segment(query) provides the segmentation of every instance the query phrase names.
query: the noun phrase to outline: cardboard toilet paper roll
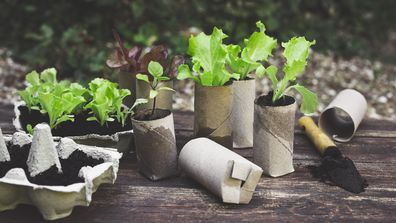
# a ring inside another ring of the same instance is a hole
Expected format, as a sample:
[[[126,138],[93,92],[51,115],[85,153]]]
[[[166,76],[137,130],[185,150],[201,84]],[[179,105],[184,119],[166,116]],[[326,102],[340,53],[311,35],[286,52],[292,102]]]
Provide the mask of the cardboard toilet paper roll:
[[[319,127],[322,131],[335,140],[341,142],[346,142],[350,140],[353,136],[362,120],[363,119],[367,109],[367,102],[365,98],[362,94],[355,90],[351,89],[345,89],[338,94],[333,100],[324,110],[321,114],[319,118]]]
[[[254,191],[262,173],[262,169],[253,163],[223,146],[207,138],[199,138],[189,141],[183,148],[179,157],[179,164],[182,170],[189,176],[201,184],[213,193],[222,198],[222,201],[226,203],[245,204],[249,203],[252,198]]]
[[[254,112],[255,88],[255,79],[249,79],[245,80],[233,81],[233,96],[232,119],[232,126],[233,148],[248,148],[253,146],[253,128]]]
[[[233,91],[232,85],[218,86],[201,86],[198,84],[195,85],[194,106],[194,129],[195,137],[206,137],[232,150],[233,139],[232,138],[232,130],[231,119],[232,113]]]

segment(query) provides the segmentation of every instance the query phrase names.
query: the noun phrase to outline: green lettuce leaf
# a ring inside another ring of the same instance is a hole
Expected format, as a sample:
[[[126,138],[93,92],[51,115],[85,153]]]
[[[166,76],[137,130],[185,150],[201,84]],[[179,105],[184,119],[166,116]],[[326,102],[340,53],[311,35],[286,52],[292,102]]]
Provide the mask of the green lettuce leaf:
[[[198,77],[198,83],[204,86],[221,86],[228,82],[232,75],[225,69],[225,64],[227,53],[226,46],[222,44],[223,39],[227,37],[222,31],[222,30],[215,27],[211,35],[207,35],[203,33],[201,33],[196,36],[191,36],[189,40],[189,46],[188,53],[192,56],[193,70],[198,73]],[[193,77],[189,73],[185,71],[185,66],[181,68],[184,73],[180,74],[183,76],[178,79],[190,78]],[[195,82],[197,80],[194,78]],[[180,66],[179,71],[180,73]]]
[[[304,87],[298,84],[295,85],[291,87],[295,88],[301,95],[302,95],[303,99],[300,109],[304,114],[307,114],[315,112],[317,108],[318,104],[318,99],[316,94]]]
[[[285,78],[289,80],[295,80],[297,76],[302,73],[305,69],[306,63],[309,53],[309,48],[316,43],[315,40],[310,42],[305,39],[305,37],[294,37],[286,43],[282,43],[282,47],[284,47],[283,55],[286,59],[286,63],[283,70],[285,74]]]

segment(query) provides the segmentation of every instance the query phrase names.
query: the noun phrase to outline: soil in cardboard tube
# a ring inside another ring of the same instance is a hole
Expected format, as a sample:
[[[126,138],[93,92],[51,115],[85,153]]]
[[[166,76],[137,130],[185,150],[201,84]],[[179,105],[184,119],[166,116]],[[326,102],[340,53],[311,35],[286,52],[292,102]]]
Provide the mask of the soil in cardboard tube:
[[[75,122],[67,121],[60,124],[54,129],[52,129],[52,134],[55,136],[59,136],[63,137],[68,136],[80,136],[90,134],[111,135],[117,132],[127,131],[132,129],[132,125],[130,121],[130,117],[127,117],[125,126],[122,126],[122,124],[116,121],[111,122],[107,122],[103,127],[96,121],[87,121],[86,119],[91,116],[88,111],[84,111],[74,116]],[[20,122],[22,127],[26,132],[26,126],[30,123],[33,127],[36,125],[44,122],[48,123],[49,121],[48,115],[40,113],[40,111],[34,110],[29,111],[26,106],[19,106],[18,108],[20,112]]]
[[[163,118],[167,116],[172,113],[169,110],[157,109],[154,110],[154,114],[152,111],[152,109],[146,109],[138,112],[133,116],[133,119],[140,121],[150,121],[159,119]]]
[[[272,100],[273,93],[272,91],[267,94],[268,95],[263,95],[258,98],[255,103],[261,106],[269,106],[274,107],[283,106],[287,106],[292,104],[296,101],[295,100],[293,97],[285,95],[278,100],[274,102]]]
[[[34,177],[30,177],[30,176],[26,162],[29,154],[30,144],[25,145],[22,147],[15,145],[11,145],[10,142],[7,146],[11,159],[9,162],[0,162],[0,178],[4,176],[8,171],[14,168],[22,168],[25,172],[27,177],[30,182],[40,185],[51,185],[66,186],[71,184],[80,182],[84,182],[84,179],[78,176],[80,169],[85,166],[90,166],[92,167],[104,163],[104,159],[95,159],[86,155],[83,151],[76,150],[66,159],[60,159],[63,172],[59,174],[55,165],[54,165],[47,170],[41,173]]]
[[[366,181],[360,174],[356,168],[352,160],[347,157],[344,157],[341,153],[336,147],[334,147],[327,149],[323,156],[321,166],[307,166],[310,170],[313,177],[321,180],[321,181],[329,184],[338,186],[350,192],[357,194],[363,192],[368,185]]]

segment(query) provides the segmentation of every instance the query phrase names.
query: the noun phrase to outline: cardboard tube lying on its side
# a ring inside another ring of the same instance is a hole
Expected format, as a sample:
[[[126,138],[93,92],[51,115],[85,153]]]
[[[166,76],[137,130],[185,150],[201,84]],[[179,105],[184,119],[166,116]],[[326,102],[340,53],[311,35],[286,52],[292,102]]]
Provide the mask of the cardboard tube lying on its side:
[[[367,109],[367,102],[365,98],[362,94],[355,90],[351,89],[345,89],[338,94],[333,100],[324,110],[321,114],[319,118],[319,128],[330,137],[337,141],[342,142],[347,142],[352,138],[364,116]]]
[[[194,132],[196,137],[206,137],[232,150],[232,131],[231,120],[232,108],[233,92],[232,85],[220,86],[214,86],[208,87],[197,84],[195,85],[194,108]]]
[[[179,157],[179,164],[182,170],[186,172],[188,176],[197,181],[213,193],[222,198],[223,203],[248,204],[252,198],[253,193],[260,179],[262,172],[261,168],[248,160],[207,138],[198,138],[190,141],[183,147]]]

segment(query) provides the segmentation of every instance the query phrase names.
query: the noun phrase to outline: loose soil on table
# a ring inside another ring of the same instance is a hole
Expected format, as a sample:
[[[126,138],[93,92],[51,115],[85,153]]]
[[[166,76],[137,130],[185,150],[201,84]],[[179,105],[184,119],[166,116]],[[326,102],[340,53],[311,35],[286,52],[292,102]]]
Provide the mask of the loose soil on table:
[[[103,127],[96,121],[86,121],[87,118],[91,116],[88,112],[89,111],[85,111],[74,116],[75,120],[74,122],[69,121],[62,123],[52,130],[52,134],[55,136],[59,136],[63,137],[68,136],[80,136],[90,134],[111,135],[117,132],[127,131],[132,129],[132,126],[129,115],[126,120],[125,126],[122,126],[122,124],[116,121],[111,122],[107,122]],[[36,110],[29,111],[26,106],[19,106],[18,108],[21,113],[20,116],[20,122],[22,127],[26,132],[26,125],[31,124],[33,128],[36,125],[44,122],[48,123],[49,121],[48,115],[43,114]]]
[[[161,119],[171,114],[171,113],[169,110],[157,109],[154,110],[154,112],[153,114],[151,109],[147,109],[137,112],[133,117],[133,119],[140,121],[150,121],[154,120]]]
[[[39,174],[34,177],[30,177],[29,171],[26,163],[29,155],[30,144],[20,147],[9,143],[7,147],[9,151],[11,159],[9,162],[0,162],[0,178],[4,176],[8,171],[14,168],[22,168],[31,183],[42,185],[50,185],[65,186],[76,183],[85,182],[83,178],[78,176],[80,169],[85,166],[89,166],[93,167],[102,163],[104,163],[104,159],[95,159],[86,155],[83,151],[76,150],[66,159],[59,159],[62,167],[62,173],[58,173],[56,166],[54,165],[44,172]]]
[[[263,106],[269,106],[274,107],[283,106],[287,106],[292,104],[296,101],[295,100],[293,97],[285,95],[285,96],[274,102],[272,100],[273,93],[272,91],[267,94],[269,95],[263,95],[256,99],[255,103],[258,105]]]
[[[352,160],[351,161],[348,157],[344,157],[341,153],[337,148],[333,147],[326,150],[323,156],[322,162],[320,166],[309,166],[312,176],[319,179],[323,182],[329,183],[331,185],[336,185],[344,189],[353,193],[359,193],[364,192],[364,190],[368,185],[366,181],[360,174],[356,168]]]

